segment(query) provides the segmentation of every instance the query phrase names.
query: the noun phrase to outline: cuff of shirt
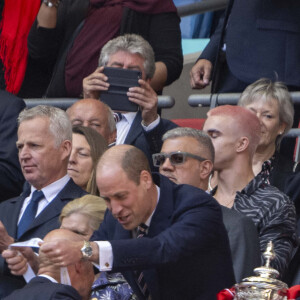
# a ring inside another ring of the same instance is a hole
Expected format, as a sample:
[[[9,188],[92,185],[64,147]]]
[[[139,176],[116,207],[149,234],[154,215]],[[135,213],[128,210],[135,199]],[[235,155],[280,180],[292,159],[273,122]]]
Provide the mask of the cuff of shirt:
[[[23,275],[24,278],[27,284],[32,278],[34,278],[36,275],[29,264],[27,262],[27,270]]]
[[[160,116],[158,115],[157,119],[151,123],[147,126],[144,125],[142,120],[141,124],[142,126],[145,131],[149,131],[153,130],[157,125],[158,127],[158,125],[160,121]]]
[[[102,271],[110,271],[112,270],[113,262],[113,255],[112,248],[111,244],[107,241],[99,241],[101,242],[95,241],[95,243],[97,243],[99,250],[99,270]]]

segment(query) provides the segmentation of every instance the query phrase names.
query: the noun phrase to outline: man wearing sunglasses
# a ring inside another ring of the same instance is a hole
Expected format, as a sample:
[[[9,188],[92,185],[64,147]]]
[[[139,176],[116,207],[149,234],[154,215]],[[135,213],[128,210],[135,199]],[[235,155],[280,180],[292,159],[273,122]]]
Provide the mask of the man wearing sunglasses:
[[[177,184],[188,184],[202,189],[207,191],[208,185],[209,177],[213,169],[214,155],[214,148],[210,137],[202,131],[190,128],[185,128],[179,127],[166,132],[163,136],[163,145],[160,153],[153,154],[153,162],[154,166],[159,167],[160,174],[164,175]],[[223,217],[223,221],[227,231],[229,239],[231,251],[236,282],[240,282],[244,278],[253,274],[253,269],[260,265],[260,255],[258,237],[255,226],[251,220],[221,205]]]

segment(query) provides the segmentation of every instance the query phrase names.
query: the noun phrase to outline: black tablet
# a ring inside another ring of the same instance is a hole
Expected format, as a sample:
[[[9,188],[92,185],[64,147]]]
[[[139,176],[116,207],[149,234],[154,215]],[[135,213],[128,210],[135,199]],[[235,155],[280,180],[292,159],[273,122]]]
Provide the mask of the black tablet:
[[[112,110],[125,111],[134,112],[138,110],[138,105],[132,102],[128,99],[127,93],[129,88],[132,87],[139,86],[138,81],[142,76],[142,72],[135,70],[123,69],[119,68],[105,67],[103,72],[108,78],[108,82],[110,86],[108,90],[104,92],[101,92],[100,99],[102,101],[111,107]]]

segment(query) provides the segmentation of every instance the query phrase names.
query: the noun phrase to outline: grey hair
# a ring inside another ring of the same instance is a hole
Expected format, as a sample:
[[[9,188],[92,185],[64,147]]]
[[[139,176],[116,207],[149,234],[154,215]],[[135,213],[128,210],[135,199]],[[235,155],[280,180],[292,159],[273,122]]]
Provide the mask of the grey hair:
[[[273,99],[277,100],[279,108],[279,119],[281,123],[285,123],[286,127],[282,135],[279,135],[276,140],[276,144],[277,148],[278,148],[283,137],[291,128],[293,124],[294,114],[294,108],[292,100],[287,87],[283,82],[273,82],[269,79],[263,78],[256,81],[247,87],[242,94],[238,102],[238,105],[244,107],[258,100],[265,102],[271,101]]]
[[[200,147],[205,149],[208,153],[210,157],[209,159],[214,163],[215,155],[215,151],[210,136],[201,130],[191,128],[187,127],[178,127],[168,131],[163,135],[162,140],[162,141],[166,141],[167,139],[171,139],[183,137],[191,137],[197,140],[199,144]]]
[[[133,54],[139,54],[144,60],[144,64],[146,79],[150,79],[154,76],[155,68],[155,59],[154,52],[151,46],[145,39],[138,35],[134,34],[126,34],[115,38],[106,43],[102,49],[100,54],[99,61],[99,66],[106,66],[109,60],[110,56],[120,51],[127,52]]]
[[[70,121],[65,111],[62,110],[56,107],[49,106],[43,105],[39,105],[29,109],[25,109],[19,114],[18,121],[19,126],[22,122],[34,119],[38,117],[45,118],[49,118],[49,130],[55,139],[55,143],[56,147],[59,147],[63,141],[68,140],[72,141],[72,126]]]

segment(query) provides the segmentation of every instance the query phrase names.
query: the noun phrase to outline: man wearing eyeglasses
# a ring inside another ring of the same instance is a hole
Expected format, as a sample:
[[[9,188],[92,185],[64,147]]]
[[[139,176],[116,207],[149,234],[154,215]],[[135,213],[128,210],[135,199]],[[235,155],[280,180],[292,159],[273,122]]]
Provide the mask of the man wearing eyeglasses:
[[[153,164],[159,168],[160,174],[164,175],[177,184],[188,184],[202,189],[207,191],[208,185],[209,177],[213,169],[214,155],[214,148],[210,137],[202,131],[190,128],[185,128],[179,127],[166,132],[163,136],[163,143],[161,153],[153,154]],[[236,282],[240,282],[244,278],[253,274],[253,269],[260,265],[260,254],[258,237],[256,228],[251,220],[221,205],[224,224],[228,234]]]

